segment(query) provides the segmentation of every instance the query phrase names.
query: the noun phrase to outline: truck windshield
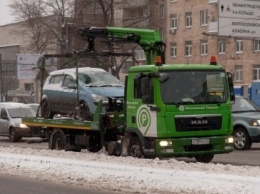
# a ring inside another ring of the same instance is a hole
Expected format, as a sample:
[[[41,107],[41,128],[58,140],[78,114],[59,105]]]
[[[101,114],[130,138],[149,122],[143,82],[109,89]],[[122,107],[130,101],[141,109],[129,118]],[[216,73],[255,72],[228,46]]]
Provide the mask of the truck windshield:
[[[227,86],[226,75],[224,71],[205,71],[199,70],[201,71],[176,71],[166,72],[169,76],[169,80],[161,84],[161,91],[162,99],[165,104],[186,104],[209,103],[222,103],[227,101]]]

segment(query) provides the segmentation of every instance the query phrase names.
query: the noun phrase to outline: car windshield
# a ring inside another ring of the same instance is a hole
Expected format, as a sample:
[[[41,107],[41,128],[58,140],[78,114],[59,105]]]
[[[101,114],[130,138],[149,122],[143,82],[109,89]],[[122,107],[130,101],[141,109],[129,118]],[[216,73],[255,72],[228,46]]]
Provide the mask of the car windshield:
[[[33,109],[29,108],[24,108],[25,107],[21,108],[11,108],[7,109],[11,118],[20,118],[29,117],[33,117],[37,114],[36,113]]]
[[[258,111],[260,110],[253,102],[246,98],[238,97],[235,100],[235,102],[232,106],[232,111],[234,112],[238,112],[243,111],[241,112],[252,111]]]
[[[108,72],[96,71],[97,72],[92,71],[92,72],[83,73],[79,73],[79,80],[83,83],[87,85],[94,86],[123,86],[123,85],[119,80],[109,73]]]

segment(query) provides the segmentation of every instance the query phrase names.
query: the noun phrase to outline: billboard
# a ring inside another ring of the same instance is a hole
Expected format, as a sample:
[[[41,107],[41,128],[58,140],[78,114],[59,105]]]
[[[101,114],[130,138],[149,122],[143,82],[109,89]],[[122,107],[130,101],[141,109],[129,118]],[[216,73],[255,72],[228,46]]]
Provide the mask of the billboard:
[[[243,37],[256,38],[260,38],[260,29],[259,31],[260,23],[260,18],[259,14],[260,6],[260,0],[219,0],[218,8],[219,10],[218,35],[221,36]]]
[[[17,54],[17,78],[20,80],[33,80],[37,77],[36,76],[40,70],[41,69],[37,68],[41,66],[41,62],[42,56],[41,54]],[[57,58],[50,58],[45,61],[45,69],[49,72],[56,70]]]

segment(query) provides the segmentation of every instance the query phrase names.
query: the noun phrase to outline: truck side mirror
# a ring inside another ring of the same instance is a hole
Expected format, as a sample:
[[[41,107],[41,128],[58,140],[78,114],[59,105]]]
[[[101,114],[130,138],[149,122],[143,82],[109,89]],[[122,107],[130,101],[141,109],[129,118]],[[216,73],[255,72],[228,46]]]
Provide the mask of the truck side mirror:
[[[160,75],[159,79],[160,83],[164,83],[169,80],[169,75],[167,73],[164,73],[160,74]]]
[[[232,73],[228,72],[227,71],[228,81],[230,93],[230,98],[233,103],[235,102],[235,99],[234,86]]]
[[[153,104],[154,102],[152,88],[151,81],[149,77],[143,77],[142,79],[141,77],[141,82],[142,98],[142,102],[148,104]]]

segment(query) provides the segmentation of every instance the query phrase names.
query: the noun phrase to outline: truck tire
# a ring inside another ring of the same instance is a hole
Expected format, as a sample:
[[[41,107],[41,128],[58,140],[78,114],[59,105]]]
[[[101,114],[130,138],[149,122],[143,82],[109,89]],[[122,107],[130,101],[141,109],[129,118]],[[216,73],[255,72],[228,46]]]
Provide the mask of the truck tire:
[[[235,129],[234,130],[233,134],[234,138],[234,145],[235,149],[240,150],[249,150],[251,148],[252,144],[252,142],[249,136],[247,131],[242,127],[239,127]]]
[[[138,137],[132,137],[130,140],[129,146],[129,150],[128,148],[129,151],[128,155],[133,157],[140,158],[144,157],[144,155],[142,149],[141,143]]]
[[[57,150],[63,150],[65,149],[65,145],[64,138],[63,138],[61,133],[59,132],[57,132],[54,136],[52,140],[52,149]]]
[[[89,139],[89,146],[88,144],[87,149],[89,152],[93,152],[94,153],[100,151],[102,147],[101,144],[101,140],[99,136],[95,134],[94,134],[90,136]]]
[[[204,163],[208,163],[214,158],[214,154],[201,154],[203,155],[199,155],[195,156],[196,161],[199,162]]]
[[[20,139],[22,138],[18,137],[16,132],[15,128],[11,127],[13,128],[10,128],[9,133],[9,138],[11,142],[16,142]]]

